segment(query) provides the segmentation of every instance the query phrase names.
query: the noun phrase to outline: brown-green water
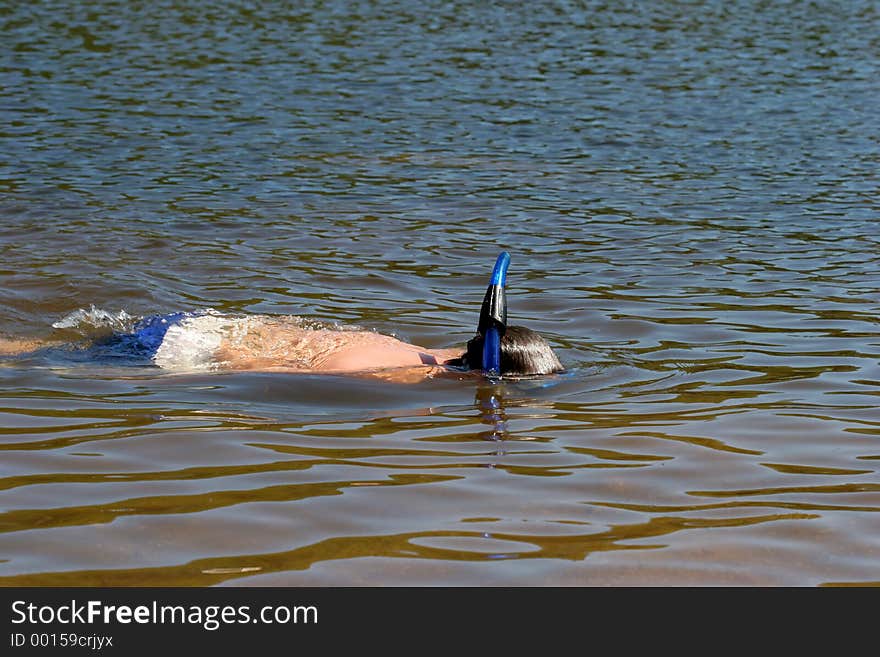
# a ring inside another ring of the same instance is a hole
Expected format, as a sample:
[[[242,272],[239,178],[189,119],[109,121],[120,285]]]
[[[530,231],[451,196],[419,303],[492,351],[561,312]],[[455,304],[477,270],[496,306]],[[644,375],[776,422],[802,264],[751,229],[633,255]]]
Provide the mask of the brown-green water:
[[[800,585],[880,583],[880,92],[880,5],[876,2],[684,3],[242,3],[128,2],[0,3],[0,335],[73,339],[50,324],[89,305],[136,315],[202,308],[300,316],[375,329],[433,348],[457,346],[471,337],[491,265],[502,248],[512,253],[508,292],[511,319],[546,335],[570,371],[554,380],[488,386],[453,377],[403,385],[342,377],[244,373],[168,375],[154,369],[29,356],[0,362],[0,585]]]

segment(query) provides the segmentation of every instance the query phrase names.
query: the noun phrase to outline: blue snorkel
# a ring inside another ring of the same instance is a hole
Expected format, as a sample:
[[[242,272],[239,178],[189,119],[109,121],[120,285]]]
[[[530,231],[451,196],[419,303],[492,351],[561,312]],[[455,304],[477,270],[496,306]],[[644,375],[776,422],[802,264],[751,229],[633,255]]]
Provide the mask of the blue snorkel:
[[[499,377],[501,370],[501,353],[500,342],[506,329],[507,317],[507,305],[505,291],[506,274],[510,263],[510,254],[504,250],[497,258],[492,274],[481,308],[478,326],[478,332],[484,339],[482,359],[482,368],[485,375],[489,377]]]

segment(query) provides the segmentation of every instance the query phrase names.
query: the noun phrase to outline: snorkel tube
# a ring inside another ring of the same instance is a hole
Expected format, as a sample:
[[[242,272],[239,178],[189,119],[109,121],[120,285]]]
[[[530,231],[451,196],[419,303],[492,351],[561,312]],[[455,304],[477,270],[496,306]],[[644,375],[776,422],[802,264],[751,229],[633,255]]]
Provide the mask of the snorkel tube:
[[[500,376],[500,361],[501,355],[500,342],[506,329],[507,317],[507,306],[505,290],[506,275],[510,262],[510,254],[504,250],[497,258],[492,274],[481,308],[478,326],[478,332],[484,339],[482,359],[482,368],[485,375],[491,378]]]

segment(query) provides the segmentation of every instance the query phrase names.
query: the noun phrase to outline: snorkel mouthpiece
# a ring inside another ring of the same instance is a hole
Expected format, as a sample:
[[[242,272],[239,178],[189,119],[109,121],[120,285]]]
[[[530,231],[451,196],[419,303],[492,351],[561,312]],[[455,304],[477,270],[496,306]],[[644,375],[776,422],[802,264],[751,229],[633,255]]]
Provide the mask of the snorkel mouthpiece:
[[[493,270],[491,279],[482,304],[478,327],[478,332],[484,339],[482,359],[482,369],[487,376],[500,376],[500,359],[501,355],[500,342],[506,329],[507,317],[507,306],[505,290],[506,275],[510,262],[510,255],[506,251],[499,254]]]

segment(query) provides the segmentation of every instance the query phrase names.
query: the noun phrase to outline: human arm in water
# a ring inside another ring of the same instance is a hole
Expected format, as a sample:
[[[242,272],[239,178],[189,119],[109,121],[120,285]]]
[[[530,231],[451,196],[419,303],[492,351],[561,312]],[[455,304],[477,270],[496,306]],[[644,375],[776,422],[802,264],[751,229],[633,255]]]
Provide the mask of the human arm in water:
[[[0,356],[5,356],[18,355],[32,352],[40,348],[52,346],[56,346],[63,343],[56,341],[45,341],[34,339],[27,339],[0,337]]]

